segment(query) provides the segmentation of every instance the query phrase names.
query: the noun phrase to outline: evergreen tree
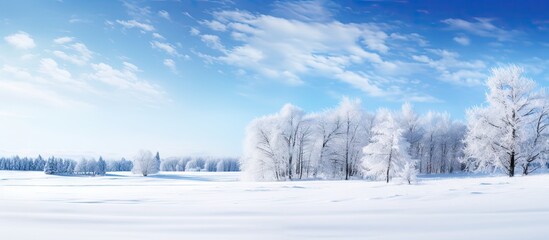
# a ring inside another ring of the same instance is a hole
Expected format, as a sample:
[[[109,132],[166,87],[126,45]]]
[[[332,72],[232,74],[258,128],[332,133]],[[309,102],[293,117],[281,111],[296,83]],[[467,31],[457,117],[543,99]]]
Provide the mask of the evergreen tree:
[[[365,170],[365,175],[373,177],[377,179],[383,179],[388,183],[392,177],[405,175],[406,166],[411,167],[410,165],[411,160],[408,151],[409,144],[402,135],[404,131],[388,110],[382,109],[377,113],[377,123],[373,129],[374,134],[371,141],[363,150],[364,154],[363,161],[363,166]],[[408,174],[412,174],[414,172],[409,171]],[[405,178],[411,179],[411,175]]]
[[[99,159],[96,165],[95,175],[105,175],[107,166],[106,162],[104,161],[102,157],[99,157]]]
[[[46,162],[44,169],[44,173],[49,175],[57,173],[56,172],[54,159],[53,158],[49,158]]]

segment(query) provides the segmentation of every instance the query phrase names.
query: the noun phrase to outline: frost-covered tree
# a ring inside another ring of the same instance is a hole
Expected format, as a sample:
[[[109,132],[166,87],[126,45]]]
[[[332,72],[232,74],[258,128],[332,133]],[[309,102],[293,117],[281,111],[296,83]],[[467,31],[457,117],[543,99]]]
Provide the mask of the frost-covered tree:
[[[45,174],[54,175],[52,174],[59,175],[69,175],[74,173],[74,170],[76,163],[74,160],[68,159],[64,159],[52,157],[50,157],[45,163],[44,168],[44,172]]]
[[[150,174],[154,174],[159,172],[160,164],[160,162],[153,156],[152,152],[144,150],[142,150],[134,157],[133,162],[133,164],[132,173],[137,174],[142,174],[143,176],[147,176]]]
[[[90,175],[95,175],[97,166],[97,161],[94,159],[88,159],[84,158],[77,162],[77,163],[74,170],[77,174]]]
[[[201,158],[192,158],[189,162],[188,160],[185,167],[185,171],[197,172],[200,171],[205,168],[205,163],[206,163],[205,159]]]
[[[446,173],[455,171],[461,169],[459,159],[463,157],[463,140],[465,133],[465,124],[451,119],[449,113],[429,111],[426,115],[418,115],[413,109],[412,104],[406,103],[402,107],[400,114],[397,117],[404,131],[403,136],[410,145],[409,152],[411,158],[417,160],[417,167],[420,173]]]
[[[315,162],[316,166],[313,172],[313,176],[319,175],[325,178],[335,178],[340,175],[339,173],[342,165],[339,157],[337,140],[339,139],[342,134],[343,123],[333,109],[315,115],[314,118],[316,118],[315,125],[314,138],[316,139],[315,148],[316,152],[311,153],[318,156]]]
[[[161,162],[161,160],[159,152],[157,151],[155,155],[155,161]]]
[[[533,117],[534,118],[533,122],[525,131],[527,135],[531,136],[524,141],[521,145],[521,151],[525,152],[524,160],[520,164],[523,174],[526,175],[546,165],[549,152],[549,132],[546,130],[549,125],[549,106],[547,102],[547,97],[543,91],[538,100],[538,108]]]
[[[131,171],[132,167],[133,169],[133,165],[132,161],[127,160],[124,158],[123,158],[119,160],[108,160],[107,163],[107,171]]]
[[[402,176],[406,165],[411,162],[408,152],[409,143],[402,137],[403,131],[400,125],[393,117],[391,112],[385,109],[378,110],[376,117],[376,123],[372,130],[374,134],[371,139],[371,142],[365,147],[363,149],[364,154],[363,159],[363,168],[365,171],[365,175],[377,179],[383,179],[388,183],[390,179],[396,176]]]
[[[44,169],[44,173],[50,175],[55,174],[57,171],[57,165],[53,158],[49,158],[46,162]]]
[[[279,175],[279,177],[290,179],[296,178],[300,170],[299,164],[301,164],[303,160],[302,150],[304,142],[308,136],[309,132],[309,128],[303,120],[304,116],[304,112],[300,109],[292,105],[285,105],[279,114],[278,119],[275,125],[275,141],[279,143],[275,146],[281,158],[282,166],[282,170]]]
[[[97,161],[94,174],[97,175],[105,175],[106,173],[107,165],[105,161],[102,157],[99,157],[99,160]]]
[[[311,127],[302,110],[292,105],[286,104],[278,113],[253,120],[247,128],[244,149],[244,155],[241,159],[241,164],[245,178],[256,180],[289,180],[302,177],[307,155],[304,153],[309,149],[306,149],[311,133]]]
[[[368,141],[370,134],[372,116],[361,108],[360,101],[344,98],[340,103],[338,107],[324,111],[318,114],[311,114],[312,122],[311,120],[312,129],[311,160],[314,176],[323,178],[334,179],[348,179],[363,174],[360,170],[360,160],[362,156],[362,148]]]
[[[466,146],[465,151],[467,155],[467,165],[470,170],[479,171],[490,171],[502,169],[512,178],[515,174],[515,169],[519,166],[523,166],[523,173],[527,174],[537,167],[546,158],[542,157],[547,151],[547,142],[544,138],[547,134],[547,115],[546,111],[547,99],[543,93],[536,91],[536,82],[524,76],[524,70],[516,65],[492,69],[492,75],[487,81],[488,92],[486,96],[486,105],[467,110],[467,135],[465,140]]]
[[[338,154],[343,164],[344,174],[344,179],[347,180],[352,176],[357,175],[359,172],[360,160],[362,156],[362,149],[367,142],[367,137],[364,133],[364,111],[361,109],[359,100],[352,101],[344,97],[344,99],[336,110],[336,113],[341,124],[340,134],[336,141],[338,146],[339,152]]]
[[[422,147],[422,156],[425,160],[423,165],[426,173],[442,173],[446,167],[448,150],[449,131],[451,125],[451,121],[448,113],[442,113],[429,111],[422,120],[424,132],[422,140],[420,143]]]
[[[79,161],[78,162],[75,168],[75,172],[78,174],[87,174],[87,170],[88,168],[87,166],[88,160],[84,158]]]
[[[241,159],[241,163],[244,179],[263,181],[279,180],[281,162],[277,148],[278,144],[275,137],[276,133],[274,127],[277,120],[276,114],[254,119],[247,127],[245,135],[243,156]]]
[[[419,159],[419,155],[421,151],[421,141],[423,137],[424,133],[423,125],[421,121],[420,117],[414,110],[412,104],[407,102],[402,105],[401,110],[400,119],[400,123],[404,131],[403,136],[407,141],[410,145],[409,149],[409,153],[412,158]]]
[[[401,177],[409,184],[411,184],[417,181],[417,176],[418,172],[416,166],[415,161],[411,161],[406,163],[402,172]]]

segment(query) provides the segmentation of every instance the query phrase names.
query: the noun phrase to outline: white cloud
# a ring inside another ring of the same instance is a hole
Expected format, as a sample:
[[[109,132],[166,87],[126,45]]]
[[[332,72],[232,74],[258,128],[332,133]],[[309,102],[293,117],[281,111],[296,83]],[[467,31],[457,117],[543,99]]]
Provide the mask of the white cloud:
[[[54,79],[64,83],[72,82],[71,77],[72,79],[72,77],[71,73],[64,69],[61,69],[58,65],[56,61],[50,58],[45,58],[40,60],[39,71],[43,73],[52,79]]]
[[[74,100],[65,94],[61,94],[60,89],[69,86],[73,91],[77,87],[81,87],[84,85],[76,84],[71,78],[71,74],[64,69],[60,69],[56,62],[51,59],[42,59],[39,64],[38,71],[44,74],[44,77],[39,75],[33,75],[29,70],[15,66],[9,65],[3,65],[0,69],[0,101],[5,103],[20,104],[26,105],[27,104],[34,106],[39,105],[43,105],[57,107],[77,107],[88,106],[88,104]]]
[[[458,43],[464,46],[468,46],[470,43],[470,39],[464,36],[456,36],[458,37],[454,37],[453,40]]]
[[[275,15],[297,20],[309,22],[314,21],[319,21],[324,22],[333,20],[334,13],[339,7],[335,3],[331,1],[319,0],[303,0],[301,1],[276,1],[274,4],[274,9],[273,11]]]
[[[17,48],[26,50],[29,49],[36,47],[36,45],[33,39],[30,35],[25,32],[19,31],[20,32],[4,37],[4,40],[11,45]]]
[[[22,103],[21,98],[25,101],[30,101],[29,103],[36,107],[36,104],[45,105],[56,107],[60,107],[64,108],[71,107],[77,107],[86,106],[87,104],[70,99],[56,92],[38,85],[26,82],[18,81],[4,80],[0,75],[0,99],[2,99],[2,102],[17,101],[18,105]]]
[[[177,72],[177,69],[175,61],[171,59],[165,59],[163,62],[163,64],[167,67],[173,72]]]
[[[124,69],[129,70],[131,72],[135,72],[133,73],[140,72],[142,71],[135,65],[131,63],[127,62],[123,62]]]
[[[223,32],[227,30],[227,27],[222,23],[218,21],[214,20],[210,21],[206,20],[202,21],[200,23],[215,31],[219,31]],[[196,33],[192,35],[198,35],[199,33],[200,32],[196,32]]]
[[[159,10],[161,11],[158,11],[158,15],[163,18],[167,20],[170,20],[170,15],[167,11],[163,10]]]
[[[68,22],[72,24],[79,23],[92,23],[92,21],[88,19],[84,19],[77,16],[79,15],[72,15],[69,20]]]
[[[157,33],[154,33],[152,34],[153,38],[164,40],[165,39],[161,34]]]
[[[134,18],[137,19],[144,19],[148,18],[151,14],[151,12],[150,7],[146,6],[147,7],[140,7],[137,2],[127,1],[123,1],[123,4],[126,9],[128,14]]]
[[[335,21],[325,22],[307,22],[287,19],[266,15],[256,15],[242,11],[223,11],[214,13],[214,19],[208,23],[216,21],[224,25],[237,44],[229,47],[222,44],[229,39],[222,39],[218,36],[209,34],[202,34],[196,29],[191,29],[191,35],[196,35],[212,49],[218,50],[218,55],[200,53],[196,54],[207,61],[215,61],[234,66],[251,73],[255,73],[272,79],[276,79],[291,85],[298,85],[304,83],[303,77],[312,75],[333,78],[349,84],[373,96],[391,95],[383,89],[392,83],[383,83],[374,75],[368,75],[350,69],[360,64],[366,70],[378,69],[382,71],[398,72],[396,63],[386,62],[380,54],[388,53],[390,49],[385,42],[390,37],[382,29],[382,27],[375,24],[348,24]]]
[[[192,29],[191,27],[190,34],[193,36],[198,36],[200,33],[201,32],[197,29],[193,27]]]
[[[138,28],[144,31],[150,32],[155,30],[154,26],[150,25],[150,24],[139,22],[135,20],[124,21],[122,20],[116,20],[116,22],[123,26],[125,28]]]
[[[474,34],[478,36],[485,37],[495,38],[501,41],[512,41],[520,32],[513,30],[511,31],[505,30],[496,26],[492,23],[493,19],[483,18],[473,18],[477,21],[468,21],[461,19],[457,19],[452,18],[441,21],[448,25],[453,29],[465,31]]]
[[[218,50],[225,52],[226,51],[225,48],[221,42],[220,38],[218,36],[214,35],[204,34],[205,35],[201,35],[201,40],[207,44],[210,48]]]
[[[165,94],[160,87],[147,81],[138,78],[137,73],[140,71],[138,67],[130,63],[124,62],[123,64],[123,68],[117,69],[105,63],[91,64],[94,73],[90,75],[90,78],[104,83],[108,85],[113,86],[119,89],[129,91],[135,95],[147,100],[156,101],[163,99]]]
[[[70,47],[78,53],[85,59],[88,60],[92,58],[92,56],[93,52],[89,50],[85,44],[81,43],[74,43],[76,44],[72,44]]]
[[[58,63],[54,60],[50,58],[44,58],[40,60],[38,71],[43,74],[43,75],[47,84],[63,84],[59,87],[69,87],[75,91],[84,91],[82,90],[90,91],[92,90],[85,82],[80,80],[74,79],[73,75],[67,70],[60,67]]]
[[[54,56],[55,56],[60,59],[70,62],[74,64],[82,66],[86,64],[89,60],[91,60],[93,56],[93,52],[92,51],[88,49],[86,45],[82,43],[73,43],[75,44],[67,45],[63,45],[64,48],[74,53],[75,54],[67,54],[66,52],[58,50],[53,51]]]
[[[62,37],[54,39],[54,43],[59,44],[64,44],[72,42],[74,39],[73,37],[69,37],[65,36],[66,37]]]
[[[376,86],[372,85],[370,79],[364,75],[356,72],[347,71],[337,74],[336,76],[343,81],[355,86],[359,89],[363,91],[368,93],[373,96],[382,96],[386,94],[383,90]]]
[[[439,59],[433,59],[425,55],[415,55],[411,57],[416,61],[424,64],[438,71],[440,80],[456,84],[470,86],[480,85],[488,75],[484,74],[487,67],[485,63],[479,60],[471,61],[465,61],[459,60],[459,54],[450,51],[437,49],[438,50],[430,50],[431,53]]]
[[[417,33],[406,34],[392,33],[390,35],[391,39],[400,40],[405,41],[416,42],[419,46],[424,47],[428,45],[429,45],[428,41],[421,35]]]
[[[107,20],[106,21],[105,19],[104,24],[108,29],[114,29],[115,25],[114,27],[115,23],[114,22]]]
[[[18,79],[27,79],[31,78],[31,74],[26,70],[15,66],[7,65],[3,65],[1,69],[0,67],[0,72],[6,73]]]
[[[52,52],[54,56],[65,61],[67,61],[77,65],[84,65],[86,62],[82,60],[77,56],[73,55],[70,55],[62,51],[56,50]]]
[[[172,45],[168,43],[164,43],[156,41],[152,41],[151,44],[152,47],[164,51],[170,55],[174,55],[175,56],[179,55],[175,47]]]

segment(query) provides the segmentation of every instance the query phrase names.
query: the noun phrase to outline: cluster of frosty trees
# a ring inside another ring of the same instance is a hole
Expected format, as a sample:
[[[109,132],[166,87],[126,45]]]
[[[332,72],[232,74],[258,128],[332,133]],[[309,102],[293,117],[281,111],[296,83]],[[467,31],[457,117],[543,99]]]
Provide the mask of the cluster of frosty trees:
[[[123,158],[119,160],[104,160],[101,156],[98,161],[92,158],[76,160],[71,159],[51,157],[46,160],[40,155],[35,158],[21,157],[17,156],[0,158],[0,170],[37,171],[43,171],[48,174],[67,175],[75,174],[92,175],[102,175],[106,172],[125,171],[132,171],[137,174],[147,175],[157,173],[161,170],[164,171],[196,171],[219,172],[240,171],[240,164],[237,158],[194,157],[186,157],[161,159],[158,152],[154,155],[149,151],[142,150],[131,160],[127,160]]]
[[[152,152],[143,150],[134,157],[134,166],[131,172],[146,176],[150,174],[158,173],[160,170],[165,171],[199,171],[216,172],[239,171],[239,163],[237,159],[231,158],[196,157],[171,158],[161,159],[158,152],[153,156]]]
[[[172,158],[162,159],[160,167],[161,171],[195,171],[218,172],[227,172],[240,171],[240,166],[238,158],[226,158],[204,157],[183,157],[181,158]]]
[[[466,170],[481,171],[506,170],[513,177],[515,167],[520,166],[525,174],[541,167],[547,158],[547,99],[543,91],[535,91],[535,82],[523,77],[523,70],[515,66],[493,69],[492,77],[487,81],[489,91],[486,105],[469,110],[466,124],[451,119],[448,113],[432,112],[419,116],[408,103],[404,104],[399,112],[381,109],[374,113],[363,110],[358,100],[344,99],[338,107],[318,113],[308,113],[288,103],[277,113],[255,119],[247,127],[241,165],[245,178],[256,180],[285,180],[309,178],[336,179],[364,178],[389,180],[393,177],[401,177],[411,182],[417,173],[449,173]]]
[[[46,162],[41,156],[37,156],[39,157],[33,159],[33,158],[14,156],[15,157],[7,157],[9,158],[4,157],[0,158],[0,170],[8,170],[29,171],[43,171],[45,166]]]
[[[70,175],[74,174],[89,175],[105,175],[107,168],[107,164],[100,156],[99,160],[91,159],[83,159],[79,161],[75,161],[70,159],[65,159],[50,157],[46,162],[44,169],[44,173],[48,174],[61,175]]]
[[[394,176],[406,174],[404,169],[414,170],[417,162],[417,170],[423,173],[431,173],[450,172],[462,169],[458,159],[463,156],[462,140],[465,132],[465,127],[462,123],[451,120],[447,113],[430,112],[424,116],[420,116],[415,112],[410,104],[404,104],[401,111],[393,112],[383,108],[374,113],[365,111],[358,100],[344,99],[338,107],[318,113],[307,114],[293,105],[285,105],[278,113],[258,118],[249,123],[246,133],[244,155],[241,159],[242,170],[247,178],[257,180],[281,180],[310,178],[333,179],[346,179],[367,177],[388,179]]]
[[[43,171],[49,174],[58,174],[62,175],[77,174],[88,174],[93,175],[102,174],[107,171],[129,171],[132,169],[133,165],[132,161],[127,160],[123,158],[119,160],[104,160],[101,156],[98,161],[92,158],[88,159],[75,160],[64,158],[49,157],[48,159],[44,159],[41,155],[35,158],[21,157],[17,156],[11,157],[4,157],[0,158],[0,170],[34,171]]]

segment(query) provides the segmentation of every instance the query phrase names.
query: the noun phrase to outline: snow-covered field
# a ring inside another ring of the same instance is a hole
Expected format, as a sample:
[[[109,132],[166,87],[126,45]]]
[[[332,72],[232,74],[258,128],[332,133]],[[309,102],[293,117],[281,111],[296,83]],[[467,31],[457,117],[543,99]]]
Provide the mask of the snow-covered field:
[[[49,176],[39,172],[0,171],[0,239],[10,240],[21,239],[257,239],[498,239],[549,239],[549,175],[510,178],[504,177],[465,177],[444,179],[422,178],[418,185],[391,184],[361,181],[314,181],[265,183],[261,182],[238,182],[238,173],[165,173],[144,178],[125,173],[114,173],[104,177],[71,177]]]

